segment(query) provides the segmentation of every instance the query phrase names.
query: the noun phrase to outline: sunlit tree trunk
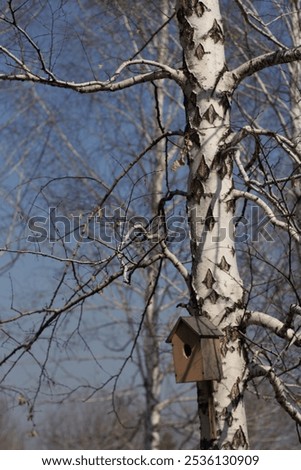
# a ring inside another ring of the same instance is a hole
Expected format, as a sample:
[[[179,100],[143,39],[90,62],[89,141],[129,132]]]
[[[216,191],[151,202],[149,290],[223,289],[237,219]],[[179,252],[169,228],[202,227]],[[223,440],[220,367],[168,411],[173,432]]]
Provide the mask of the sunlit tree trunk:
[[[192,270],[191,280],[192,294],[190,310],[193,314],[206,316],[222,329],[224,334],[221,347],[223,362],[223,380],[219,383],[198,383],[198,403],[201,432],[201,449],[244,449],[248,447],[245,411],[242,395],[246,363],[241,342],[237,333],[243,313],[243,289],[237,266],[233,232],[234,203],[231,198],[231,191],[233,187],[231,153],[225,150],[226,140],[230,133],[230,113],[231,105],[226,82],[219,80],[225,70],[224,36],[218,0],[207,3],[183,0],[178,2],[177,13],[180,29],[180,38],[184,53],[184,69],[186,76],[186,83],[184,89],[187,120],[186,133],[186,143],[189,168],[188,197],[187,207],[191,234]]]

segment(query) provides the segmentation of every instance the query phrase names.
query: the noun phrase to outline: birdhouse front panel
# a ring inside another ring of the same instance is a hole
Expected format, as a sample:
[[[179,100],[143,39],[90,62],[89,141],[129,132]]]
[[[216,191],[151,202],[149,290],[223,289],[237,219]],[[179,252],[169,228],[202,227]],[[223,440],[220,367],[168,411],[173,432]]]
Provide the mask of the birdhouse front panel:
[[[221,380],[222,376],[222,366],[220,350],[220,337],[223,334],[206,319],[186,317],[180,317],[166,341],[171,342],[173,347],[173,357],[175,370],[176,382],[195,382],[207,380]]]
[[[176,382],[190,382],[199,381],[202,376],[203,378],[203,364],[200,346],[200,340],[198,336],[193,334],[182,324],[178,329],[172,340]]]

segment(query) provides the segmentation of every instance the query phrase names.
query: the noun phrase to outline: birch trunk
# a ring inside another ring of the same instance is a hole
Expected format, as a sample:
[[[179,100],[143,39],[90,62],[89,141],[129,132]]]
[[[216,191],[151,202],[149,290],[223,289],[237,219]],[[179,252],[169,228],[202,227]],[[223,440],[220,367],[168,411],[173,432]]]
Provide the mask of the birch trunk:
[[[290,93],[291,106],[292,128],[292,139],[296,146],[298,152],[300,155],[301,147],[301,139],[300,135],[301,123],[301,118],[300,97],[299,82],[301,74],[301,65],[300,61],[293,61],[289,66],[291,80]],[[293,12],[290,19],[291,25],[291,35],[293,47],[298,47],[301,43],[301,31],[300,27],[301,23],[301,4],[300,0],[291,1]],[[295,180],[296,197],[301,197],[301,188],[299,180]],[[297,173],[299,170],[297,167],[296,169]],[[300,217],[301,213],[296,215]]]
[[[243,394],[246,362],[238,332],[243,313],[243,288],[237,265],[233,231],[234,203],[230,197],[233,186],[232,171],[232,155],[224,150],[226,140],[230,133],[230,114],[231,98],[225,80],[219,80],[226,69],[224,49],[224,36],[218,0],[207,2],[180,0],[177,5],[181,44],[184,52],[184,71],[187,79],[184,88],[186,115],[186,142],[189,171],[187,208],[190,226],[192,261],[190,311],[197,315],[204,315],[221,328],[225,334],[221,346],[223,362],[223,380],[219,383],[198,383],[198,403],[201,433],[200,449],[248,449],[248,442]]]
[[[144,448],[149,449],[156,450],[160,448],[160,431],[161,413],[159,408],[162,376],[160,372],[159,359],[159,348],[157,331],[158,317],[158,309],[156,303],[156,298],[152,298],[147,308],[145,322],[147,336],[145,342],[145,363],[146,373],[144,387],[145,385],[145,398],[146,402],[145,417],[145,429]],[[155,266],[151,266],[148,271],[149,279],[149,283],[147,293],[151,295],[158,272]]]
[[[295,61],[289,64],[290,78],[290,97],[291,109],[292,133],[291,137],[296,147],[296,150],[299,156],[301,153],[301,138],[300,134],[301,124],[301,116],[300,97],[299,82],[301,74],[301,65],[300,61]],[[290,19],[291,35],[293,47],[298,47],[301,43],[301,32],[300,28],[301,22],[301,4],[300,0],[292,0],[291,2],[292,12]],[[292,184],[294,197],[292,211],[297,223],[298,228],[301,226],[301,184],[300,179],[293,179]],[[294,162],[293,166],[294,174],[297,175],[300,171],[300,165]],[[295,244],[299,259],[301,260],[301,250],[300,243]]]
[[[145,367],[146,371],[145,384],[146,409],[145,416],[145,431],[144,448],[149,449],[156,450],[160,449],[161,437],[160,433],[161,417],[161,386],[163,377],[160,368],[158,323],[159,317],[159,306],[157,300],[157,292],[153,294],[158,274],[158,265],[149,266],[147,273],[148,277],[148,286],[146,290],[146,300],[148,304],[145,317],[146,336],[145,343]],[[164,158],[165,144],[163,140],[156,147],[154,166],[155,170],[153,174],[151,188],[152,198],[150,210],[152,218],[156,216],[163,189],[165,165]],[[160,37],[160,46],[157,47],[158,53],[158,61],[165,64],[168,48],[168,29],[164,29]],[[157,94],[157,105],[160,118],[163,118],[164,102],[165,96],[163,83],[161,81],[156,84]],[[162,24],[168,16],[168,2],[165,0],[162,3]]]

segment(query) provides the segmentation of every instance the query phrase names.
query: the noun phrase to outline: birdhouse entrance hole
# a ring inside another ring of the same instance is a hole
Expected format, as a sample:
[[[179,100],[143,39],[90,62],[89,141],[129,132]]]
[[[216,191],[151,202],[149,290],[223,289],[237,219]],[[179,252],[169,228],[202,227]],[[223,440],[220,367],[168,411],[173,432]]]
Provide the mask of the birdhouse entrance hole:
[[[184,344],[184,347],[183,348],[185,357],[188,358],[191,356],[192,352],[192,347],[188,344]]]
[[[176,382],[193,382],[204,381],[221,380],[222,376],[222,365],[220,347],[220,337],[224,335],[211,321],[204,317],[200,316],[196,317],[180,317],[174,326],[166,341],[173,344],[173,355],[175,370]]]

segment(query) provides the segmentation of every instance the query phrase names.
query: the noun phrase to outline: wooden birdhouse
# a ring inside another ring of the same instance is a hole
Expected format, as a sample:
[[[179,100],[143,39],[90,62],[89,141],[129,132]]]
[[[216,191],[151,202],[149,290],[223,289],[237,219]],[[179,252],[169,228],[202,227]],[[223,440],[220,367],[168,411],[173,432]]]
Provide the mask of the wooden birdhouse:
[[[174,326],[166,341],[168,343],[172,343],[176,382],[195,382],[209,380],[220,380],[222,377],[222,367],[220,349],[220,338],[224,334],[206,318],[201,316],[195,317],[190,317],[180,317]]]

